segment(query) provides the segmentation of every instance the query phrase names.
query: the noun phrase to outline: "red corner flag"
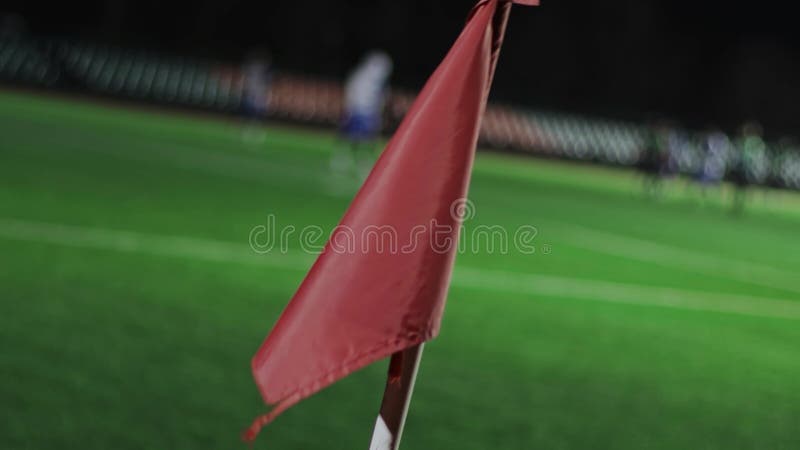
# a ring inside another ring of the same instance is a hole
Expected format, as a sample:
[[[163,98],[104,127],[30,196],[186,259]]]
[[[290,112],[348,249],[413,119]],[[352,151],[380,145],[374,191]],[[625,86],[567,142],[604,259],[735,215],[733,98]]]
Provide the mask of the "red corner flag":
[[[479,129],[511,1],[505,0],[481,0],[473,9],[464,30],[418,96],[312,268],[252,360],[253,375],[265,402],[274,406],[270,413],[256,419],[243,438],[253,440],[260,429],[289,407],[368,364],[419,345],[438,335],[457,245],[460,224],[459,203],[466,196]],[[395,240],[382,248],[369,238],[388,231]],[[516,3],[535,4],[534,0],[517,0]],[[399,371],[390,377],[399,381]],[[391,366],[404,366],[393,360]]]

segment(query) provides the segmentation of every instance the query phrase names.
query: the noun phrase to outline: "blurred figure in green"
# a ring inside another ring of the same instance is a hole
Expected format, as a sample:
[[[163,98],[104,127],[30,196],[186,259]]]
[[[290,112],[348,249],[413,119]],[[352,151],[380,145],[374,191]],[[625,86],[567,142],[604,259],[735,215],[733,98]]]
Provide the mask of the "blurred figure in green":
[[[797,158],[797,150],[798,146],[796,140],[792,137],[783,136],[776,145],[771,148],[773,155],[770,166],[770,184],[780,186],[794,186],[792,182],[795,177],[794,165]]]
[[[642,173],[643,177],[643,188],[644,192],[647,197],[657,197],[660,191],[661,183],[662,179],[668,175],[670,170],[669,166],[670,156],[669,136],[670,130],[668,125],[665,121],[660,120],[651,122],[646,131],[642,149],[640,151],[637,166]]]
[[[766,178],[768,168],[766,150],[766,145],[762,137],[762,129],[760,124],[754,121],[748,121],[741,128],[741,133],[735,145],[735,156],[733,162],[733,169],[731,173],[731,179],[735,186],[733,202],[733,212],[738,213],[743,210],[746,199],[748,187],[752,184],[762,183]]]

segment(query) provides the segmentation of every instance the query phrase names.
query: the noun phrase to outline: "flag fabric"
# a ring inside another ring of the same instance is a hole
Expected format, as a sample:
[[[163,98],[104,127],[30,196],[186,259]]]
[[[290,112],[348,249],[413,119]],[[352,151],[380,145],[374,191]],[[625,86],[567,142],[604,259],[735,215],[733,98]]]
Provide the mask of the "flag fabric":
[[[289,407],[364,366],[438,336],[456,250],[464,200],[467,192],[480,125],[506,22],[494,20],[497,13],[507,13],[510,0],[481,0],[472,10],[463,31],[417,97],[313,266],[252,360],[252,371],[263,400],[274,407],[269,413],[256,419],[243,437],[252,441],[260,429]],[[516,0],[520,3],[535,4],[534,0]]]

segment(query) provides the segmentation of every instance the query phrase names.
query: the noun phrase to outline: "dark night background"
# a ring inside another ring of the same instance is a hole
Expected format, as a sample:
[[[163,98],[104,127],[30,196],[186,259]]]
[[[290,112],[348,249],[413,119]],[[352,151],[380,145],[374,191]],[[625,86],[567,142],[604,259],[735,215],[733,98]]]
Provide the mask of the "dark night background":
[[[650,113],[669,116],[695,128],[717,123],[731,132],[744,119],[755,118],[764,123],[768,137],[778,137],[785,133],[800,134],[797,118],[800,114],[800,68],[800,38],[793,3],[776,1],[738,2],[715,0],[684,2],[661,0],[617,0],[611,1],[545,0],[539,8],[514,7],[492,97],[514,104],[552,110],[640,120]],[[72,36],[152,50],[235,61],[257,45],[269,49],[279,70],[341,78],[365,50],[384,47],[395,59],[394,85],[418,89],[456,37],[474,0],[269,1],[258,3],[214,0],[172,3],[160,1],[110,0],[49,5],[34,1],[0,8],[23,15],[33,33]]]

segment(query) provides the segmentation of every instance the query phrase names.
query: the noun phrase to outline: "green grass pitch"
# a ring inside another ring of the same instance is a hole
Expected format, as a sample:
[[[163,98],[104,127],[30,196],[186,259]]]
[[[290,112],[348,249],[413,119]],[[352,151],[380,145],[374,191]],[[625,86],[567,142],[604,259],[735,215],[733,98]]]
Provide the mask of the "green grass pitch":
[[[264,407],[249,373],[249,360],[314,259],[293,244],[287,253],[254,254],[248,246],[249,231],[274,213],[278,225],[334,227],[358,185],[330,178],[327,162],[338,141],[329,133],[269,126],[263,144],[245,144],[235,122],[116,108],[17,93],[0,93],[0,447],[7,449],[244,449],[238,434]],[[754,192],[744,215],[734,216],[717,196],[703,203],[679,181],[669,183],[660,201],[644,200],[633,172],[479,152],[470,191],[477,213],[466,225],[536,226],[536,254],[466,252],[458,257],[441,336],[427,346],[403,442],[403,449],[800,449],[800,198],[787,192]],[[291,409],[261,433],[255,448],[294,449],[366,449],[382,393],[386,366],[383,362],[363,370]]]

